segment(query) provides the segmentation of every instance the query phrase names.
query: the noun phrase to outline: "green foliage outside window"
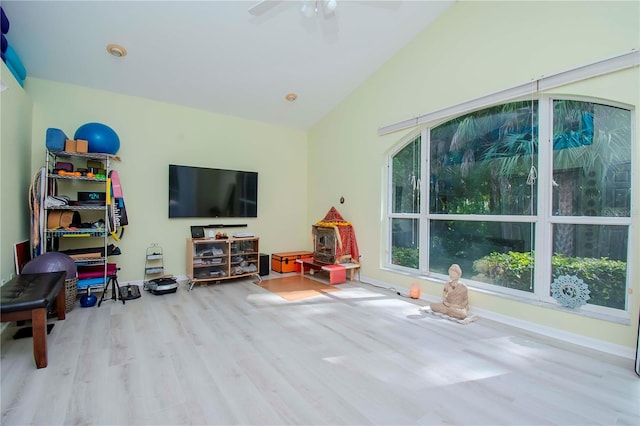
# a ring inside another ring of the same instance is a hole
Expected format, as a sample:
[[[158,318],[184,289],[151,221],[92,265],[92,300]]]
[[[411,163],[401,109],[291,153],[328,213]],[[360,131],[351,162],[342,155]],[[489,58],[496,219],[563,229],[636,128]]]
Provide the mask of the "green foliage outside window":
[[[592,258],[570,257],[559,254],[555,254],[552,258],[552,280],[561,275],[575,275],[589,285],[590,297],[589,304],[621,309],[625,308],[625,298],[626,262],[613,260],[606,258]],[[481,281],[488,280],[497,285],[521,290],[529,291],[534,264],[533,259],[533,253],[523,253],[519,252],[499,253],[495,252],[474,261],[474,269],[479,275],[474,278]]]
[[[398,213],[418,213],[420,208],[421,152],[421,137],[418,137],[393,157],[393,212]]]
[[[393,247],[392,254],[392,263],[396,265],[402,266],[415,269],[418,269],[419,265],[419,250],[416,248],[407,248]]]
[[[589,285],[590,297],[589,304],[621,309],[625,308],[625,285],[621,285],[626,279],[626,262],[602,258],[590,258],[570,257],[559,254],[555,254],[552,258],[552,280],[561,275],[575,275]],[[494,252],[473,262],[473,269],[477,274],[473,279],[509,288],[531,292],[534,266],[533,253],[527,252],[511,252],[505,253]],[[418,269],[419,261],[417,248],[403,248],[393,247],[393,264]]]
[[[536,122],[536,102],[524,101],[504,104],[477,111],[448,121],[432,129],[430,149],[431,195],[429,208],[431,213],[496,215],[503,214],[530,214],[535,211],[535,182],[528,182],[528,178],[537,156],[537,140],[536,127],[531,123]]]
[[[476,279],[480,281],[489,281],[494,284],[508,288],[512,288],[525,291],[531,291],[534,262],[532,252],[526,252],[524,253],[511,251],[507,253],[501,253],[495,252],[474,261],[473,268],[479,275]]]

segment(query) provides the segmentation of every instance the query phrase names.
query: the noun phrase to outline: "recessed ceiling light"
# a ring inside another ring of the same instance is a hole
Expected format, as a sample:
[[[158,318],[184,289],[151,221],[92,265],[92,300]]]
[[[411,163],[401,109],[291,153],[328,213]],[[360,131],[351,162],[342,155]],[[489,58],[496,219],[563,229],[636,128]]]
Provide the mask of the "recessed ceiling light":
[[[118,57],[122,57],[126,56],[127,52],[125,48],[119,45],[115,44],[109,44],[106,49],[112,56]]]
[[[287,101],[292,102],[296,101],[298,97],[298,95],[294,93],[290,93],[286,95],[285,98]]]

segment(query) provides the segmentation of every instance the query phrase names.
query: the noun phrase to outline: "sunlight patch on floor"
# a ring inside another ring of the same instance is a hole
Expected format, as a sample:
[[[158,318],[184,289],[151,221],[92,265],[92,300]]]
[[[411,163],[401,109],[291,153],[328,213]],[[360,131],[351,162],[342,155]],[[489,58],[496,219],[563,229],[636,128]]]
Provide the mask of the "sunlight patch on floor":
[[[479,362],[479,360],[475,359],[464,363],[459,360],[444,360],[437,362],[431,363],[415,372],[424,379],[427,387],[436,386],[444,386],[459,383],[480,380],[495,377],[509,373],[510,371],[495,364]]]

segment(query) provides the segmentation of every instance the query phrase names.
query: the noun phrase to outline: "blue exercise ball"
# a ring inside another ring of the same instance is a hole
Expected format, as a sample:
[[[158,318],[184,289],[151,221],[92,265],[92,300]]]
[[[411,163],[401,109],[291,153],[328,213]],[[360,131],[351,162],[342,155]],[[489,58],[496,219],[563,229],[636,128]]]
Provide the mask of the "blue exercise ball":
[[[64,271],[66,272],[66,280],[76,279],[77,275],[77,267],[75,262],[71,257],[64,253],[58,252],[47,252],[34,258],[25,265],[21,273],[25,274],[40,273]]]
[[[74,139],[88,140],[88,151],[92,153],[103,153],[115,155],[119,149],[120,145],[120,141],[116,132],[108,126],[101,123],[94,122],[90,123],[87,123],[79,127],[75,132]]]

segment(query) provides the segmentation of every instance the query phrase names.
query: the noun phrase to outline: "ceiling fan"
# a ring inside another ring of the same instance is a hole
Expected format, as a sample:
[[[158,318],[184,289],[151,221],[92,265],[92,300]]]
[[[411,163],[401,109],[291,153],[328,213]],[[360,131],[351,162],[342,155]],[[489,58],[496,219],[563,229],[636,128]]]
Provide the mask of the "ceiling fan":
[[[329,16],[333,14],[337,8],[337,0],[300,0],[300,12],[306,17],[310,18],[321,12],[326,16]],[[262,0],[257,3],[248,9],[249,13],[254,16],[261,16],[279,4],[284,2],[284,0]]]

